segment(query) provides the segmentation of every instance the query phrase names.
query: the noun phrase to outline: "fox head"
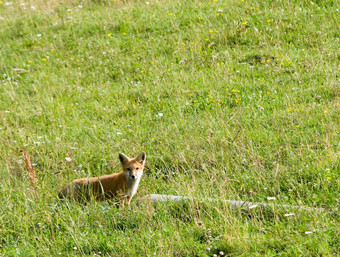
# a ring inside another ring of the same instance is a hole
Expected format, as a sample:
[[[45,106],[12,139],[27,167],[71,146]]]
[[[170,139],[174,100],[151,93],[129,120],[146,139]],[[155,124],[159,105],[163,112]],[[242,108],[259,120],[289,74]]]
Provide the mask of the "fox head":
[[[119,159],[121,163],[123,170],[124,174],[126,175],[127,179],[131,181],[131,180],[134,181],[138,179],[142,176],[145,162],[146,158],[146,154],[147,153],[143,152],[136,157],[131,159],[121,153],[119,155]]]

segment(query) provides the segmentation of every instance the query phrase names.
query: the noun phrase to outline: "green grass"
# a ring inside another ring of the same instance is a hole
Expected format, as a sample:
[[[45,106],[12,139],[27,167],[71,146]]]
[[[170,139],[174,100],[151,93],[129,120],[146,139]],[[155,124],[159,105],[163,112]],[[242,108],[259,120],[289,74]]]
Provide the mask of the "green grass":
[[[6,2],[2,0],[0,6],[0,152],[0,256],[68,256],[101,254],[107,256],[211,256],[222,251],[228,256],[339,256],[340,219],[338,213],[340,193],[340,154],[339,19],[339,1],[221,1],[98,1],[54,1]],[[111,202],[95,203],[84,206],[74,203],[60,204],[56,196],[60,188],[74,178],[107,174],[120,171],[118,152],[133,156],[145,150],[149,164],[130,209],[116,209]],[[323,212],[285,210],[281,207],[248,211],[232,210],[223,203],[200,202],[205,197],[325,208]],[[197,199],[178,203],[160,203],[137,206],[138,199],[149,193],[184,195]],[[38,197],[34,198],[19,147],[24,147],[29,153],[37,171]],[[292,211],[296,215],[287,217]]]

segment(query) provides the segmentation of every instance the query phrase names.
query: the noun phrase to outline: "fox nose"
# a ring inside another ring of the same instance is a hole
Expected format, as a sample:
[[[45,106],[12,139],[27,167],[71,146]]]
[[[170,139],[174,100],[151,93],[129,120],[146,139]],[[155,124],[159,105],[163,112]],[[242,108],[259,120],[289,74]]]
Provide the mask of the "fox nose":
[[[135,175],[131,175],[132,180],[133,179],[136,179],[136,176]]]

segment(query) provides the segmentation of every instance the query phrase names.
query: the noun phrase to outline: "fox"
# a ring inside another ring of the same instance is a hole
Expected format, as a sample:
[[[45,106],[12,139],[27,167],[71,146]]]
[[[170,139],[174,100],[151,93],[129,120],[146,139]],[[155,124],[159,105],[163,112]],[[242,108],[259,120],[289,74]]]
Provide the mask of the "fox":
[[[132,197],[136,194],[143,172],[146,159],[146,153],[142,152],[136,158],[130,158],[122,153],[119,154],[119,158],[122,168],[122,172],[109,175],[105,175],[97,177],[84,178],[76,179],[62,188],[58,195],[60,199],[67,199],[85,203],[93,199],[97,201],[102,201],[112,199],[120,201],[123,205],[127,204],[129,207]]]

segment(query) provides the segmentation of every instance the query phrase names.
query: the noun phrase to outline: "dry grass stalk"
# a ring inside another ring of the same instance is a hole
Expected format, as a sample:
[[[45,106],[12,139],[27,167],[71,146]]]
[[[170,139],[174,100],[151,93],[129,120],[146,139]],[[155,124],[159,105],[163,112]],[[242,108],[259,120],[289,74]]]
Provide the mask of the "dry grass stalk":
[[[25,164],[26,162],[26,168],[28,172],[29,178],[35,192],[35,193],[37,197],[37,189],[36,184],[37,182],[35,169],[32,166],[30,161],[30,157],[27,151],[23,150],[24,154]]]

